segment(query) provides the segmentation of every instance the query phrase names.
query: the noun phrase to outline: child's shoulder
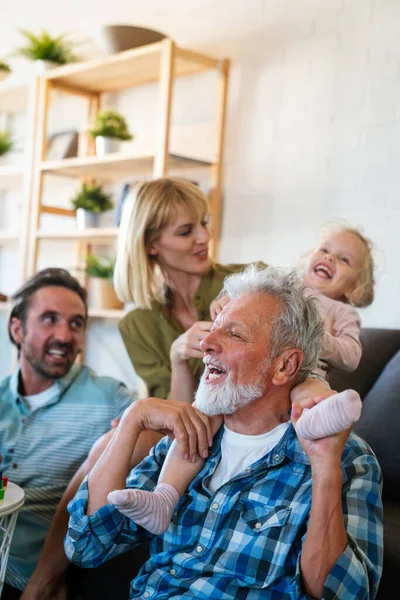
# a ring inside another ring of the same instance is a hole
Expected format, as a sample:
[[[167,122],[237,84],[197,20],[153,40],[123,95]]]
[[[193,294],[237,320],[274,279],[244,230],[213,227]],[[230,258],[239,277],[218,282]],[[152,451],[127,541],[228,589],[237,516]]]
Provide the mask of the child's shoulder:
[[[337,318],[345,317],[351,319],[360,320],[359,314],[355,308],[351,305],[341,301],[332,299],[322,294],[317,295],[317,300],[324,309],[326,313]]]

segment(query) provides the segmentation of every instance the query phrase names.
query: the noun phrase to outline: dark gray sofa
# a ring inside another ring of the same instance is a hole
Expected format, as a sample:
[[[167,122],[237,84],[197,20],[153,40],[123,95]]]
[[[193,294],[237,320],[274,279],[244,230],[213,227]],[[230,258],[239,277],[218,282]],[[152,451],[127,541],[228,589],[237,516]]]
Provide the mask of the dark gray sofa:
[[[381,466],[383,474],[384,536],[384,567],[377,600],[389,600],[400,596],[399,572],[400,573],[400,415],[400,330],[376,329],[362,329],[361,340],[363,348],[363,355],[358,369],[352,373],[332,372],[330,383],[333,389],[340,391],[350,388],[357,390],[363,401],[362,415],[359,421],[354,427],[354,431],[368,442],[375,453]]]

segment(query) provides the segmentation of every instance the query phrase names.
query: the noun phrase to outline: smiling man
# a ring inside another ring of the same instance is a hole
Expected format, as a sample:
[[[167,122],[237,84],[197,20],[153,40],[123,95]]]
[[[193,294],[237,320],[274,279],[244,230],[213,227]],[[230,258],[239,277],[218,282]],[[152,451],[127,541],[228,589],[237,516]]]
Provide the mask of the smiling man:
[[[75,476],[60,513],[61,530],[54,529],[52,538],[47,540],[48,550],[41,559],[46,563],[40,573],[41,581],[36,580],[37,598],[44,600],[51,597],[68,564],[63,551],[62,540],[65,534],[67,519],[66,504],[84,477],[78,473],[94,442],[110,429],[112,419],[119,418],[135,397],[120,382],[108,377],[100,377],[87,367],[74,364],[83,342],[87,321],[86,292],[75,278],[63,269],[50,268],[39,272],[24,284],[13,298],[15,302],[9,320],[9,338],[18,348],[20,367],[16,373],[0,382],[0,452],[3,457],[2,472],[25,490],[25,504],[19,515],[12,543],[2,598],[17,598],[25,588],[39,560],[52,519],[70,480]]]
[[[382,529],[381,474],[375,455],[362,440],[348,431],[311,442],[297,437],[290,419],[290,392],[294,385],[304,380],[316,365],[323,328],[316,306],[294,273],[284,274],[271,268],[260,270],[252,266],[243,273],[230,276],[225,284],[225,291],[231,300],[217,318],[210,332],[201,343],[206,367],[196,397],[196,407],[171,400],[150,399],[137,401],[124,413],[113,439],[81,486],[69,507],[70,521],[64,547],[70,560],[82,566],[93,567],[133,547],[144,539],[151,539],[151,556],[131,585],[130,597],[160,600],[190,598],[221,600],[257,599],[286,600],[317,598],[375,598],[382,568]],[[143,430],[157,430],[173,435],[189,460],[206,457],[204,467],[191,483],[179,503],[167,531],[157,537],[139,526],[107,501],[109,493],[126,487],[152,490],[157,481],[170,444],[165,437],[137,468],[130,470],[130,456]],[[207,415],[222,414],[224,423],[212,442]],[[291,414],[294,423],[300,415],[300,406],[294,406]]]

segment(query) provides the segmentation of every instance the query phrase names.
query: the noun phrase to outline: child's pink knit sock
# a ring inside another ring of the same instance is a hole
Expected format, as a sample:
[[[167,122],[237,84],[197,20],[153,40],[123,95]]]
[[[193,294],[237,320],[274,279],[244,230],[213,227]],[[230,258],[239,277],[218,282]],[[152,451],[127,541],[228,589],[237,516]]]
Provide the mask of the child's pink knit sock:
[[[329,397],[310,409],[304,409],[295,427],[296,432],[298,436],[310,440],[314,440],[332,435],[348,428],[359,419],[361,412],[362,404],[358,393],[353,390],[347,390]]]
[[[168,484],[160,484],[151,492],[145,491],[138,489],[115,490],[108,494],[108,502],[112,504],[123,514],[152,533],[157,535],[165,532],[169,526],[173,512],[179,500],[179,495],[176,489],[172,486]]]

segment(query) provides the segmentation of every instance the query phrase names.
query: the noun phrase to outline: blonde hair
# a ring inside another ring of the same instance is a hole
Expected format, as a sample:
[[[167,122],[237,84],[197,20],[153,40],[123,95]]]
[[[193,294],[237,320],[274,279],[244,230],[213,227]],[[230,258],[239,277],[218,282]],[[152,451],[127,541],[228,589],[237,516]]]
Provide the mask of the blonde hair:
[[[354,290],[351,293],[348,300],[351,305],[361,308],[369,306],[373,302],[375,282],[374,275],[374,262],[372,254],[373,244],[371,240],[364,236],[360,229],[346,226],[341,224],[329,224],[322,228],[322,236],[334,233],[347,233],[356,236],[363,243],[365,250],[364,260],[363,265],[358,274]]]
[[[165,303],[165,297],[163,291],[165,280],[157,264],[156,258],[150,256],[148,251],[151,245],[159,239],[162,231],[176,216],[178,211],[182,209],[190,212],[197,218],[203,218],[208,212],[208,206],[206,197],[196,185],[186,180],[175,178],[161,178],[144,183],[138,188],[135,197],[131,195],[126,201],[122,214],[118,242],[118,248],[114,274],[114,286],[117,294],[123,302],[133,302],[137,308],[151,309],[154,301]]]

